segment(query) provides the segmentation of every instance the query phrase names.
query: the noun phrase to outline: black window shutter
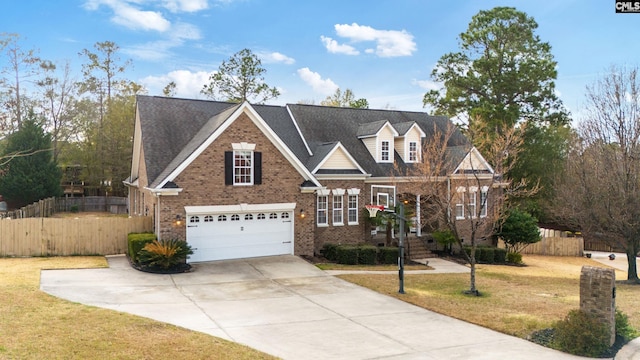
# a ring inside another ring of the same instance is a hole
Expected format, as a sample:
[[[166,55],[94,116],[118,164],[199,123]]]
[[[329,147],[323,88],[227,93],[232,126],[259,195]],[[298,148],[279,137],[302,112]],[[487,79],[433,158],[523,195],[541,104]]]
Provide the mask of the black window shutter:
[[[233,185],[233,152],[231,151],[226,151],[225,154],[225,185]]]
[[[254,155],[254,184],[257,185],[262,184],[262,156],[261,152],[254,152],[253,157]]]

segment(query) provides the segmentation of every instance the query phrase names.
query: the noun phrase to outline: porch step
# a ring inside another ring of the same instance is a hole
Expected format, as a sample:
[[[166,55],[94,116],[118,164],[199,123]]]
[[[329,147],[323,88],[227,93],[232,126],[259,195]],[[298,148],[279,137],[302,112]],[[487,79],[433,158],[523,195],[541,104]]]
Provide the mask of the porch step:
[[[422,239],[415,237],[410,237],[407,239],[408,245],[407,243],[408,257],[411,259],[420,259],[438,257],[434,254],[428,249],[427,249]]]

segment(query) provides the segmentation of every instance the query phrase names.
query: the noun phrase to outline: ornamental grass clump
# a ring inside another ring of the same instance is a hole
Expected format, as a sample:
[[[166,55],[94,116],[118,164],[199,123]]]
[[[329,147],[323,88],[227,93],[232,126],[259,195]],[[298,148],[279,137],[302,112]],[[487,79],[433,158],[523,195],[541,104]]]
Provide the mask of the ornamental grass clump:
[[[187,257],[194,253],[190,245],[186,243],[186,241],[175,239],[168,240],[154,240],[153,242],[146,244],[138,254],[138,261],[140,265],[152,268],[157,268],[166,270],[177,267],[186,263]]]

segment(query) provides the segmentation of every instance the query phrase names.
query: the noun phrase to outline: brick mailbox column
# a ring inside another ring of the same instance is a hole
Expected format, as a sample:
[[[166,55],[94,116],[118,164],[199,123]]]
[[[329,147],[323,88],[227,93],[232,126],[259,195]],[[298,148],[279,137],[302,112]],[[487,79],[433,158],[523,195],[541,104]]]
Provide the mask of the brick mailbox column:
[[[581,271],[580,284],[580,309],[588,314],[592,314],[605,323],[610,330],[611,335],[610,346],[614,344],[615,340],[615,273],[613,269],[608,269],[589,266],[583,266]]]

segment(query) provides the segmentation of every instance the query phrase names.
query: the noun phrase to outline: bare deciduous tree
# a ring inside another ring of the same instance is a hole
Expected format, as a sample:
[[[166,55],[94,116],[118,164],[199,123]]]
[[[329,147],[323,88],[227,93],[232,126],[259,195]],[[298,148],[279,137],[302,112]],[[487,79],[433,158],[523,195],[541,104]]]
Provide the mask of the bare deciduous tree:
[[[460,247],[469,246],[470,252],[462,252],[471,266],[470,277],[470,286],[467,293],[478,294],[476,283],[476,248],[480,241],[492,237],[505,209],[505,201],[515,194],[522,196],[523,184],[513,184],[502,176],[516,160],[522,140],[521,133],[523,129],[507,128],[498,135],[493,134],[487,147],[492,152],[484,155],[484,159],[489,159],[495,163],[494,168],[480,156],[478,151],[467,142],[455,142],[459,130],[450,124],[444,131],[434,128],[434,135],[423,145],[421,161],[407,170],[413,181],[408,187],[410,191],[421,196],[422,209],[420,215],[423,223],[432,225],[440,230],[450,230]],[[478,137],[487,132],[469,130],[469,136],[478,136],[474,142],[489,141]]]
[[[572,223],[580,228],[586,236],[602,239],[626,250],[628,261],[628,280],[638,282],[636,256],[640,248],[640,79],[637,67],[628,68],[612,66],[609,73],[587,88],[587,103],[585,115],[580,125],[568,157],[565,174],[557,181],[556,190],[559,195],[560,205],[555,210],[557,216],[567,223]]]

